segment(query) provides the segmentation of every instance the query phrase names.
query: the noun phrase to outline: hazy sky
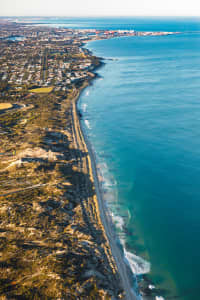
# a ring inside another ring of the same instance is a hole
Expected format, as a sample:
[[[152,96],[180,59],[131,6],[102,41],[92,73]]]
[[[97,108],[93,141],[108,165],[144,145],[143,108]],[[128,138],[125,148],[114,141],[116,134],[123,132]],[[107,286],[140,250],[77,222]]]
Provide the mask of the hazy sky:
[[[200,16],[200,0],[0,0],[0,16],[8,16],[15,15],[13,16],[37,15],[41,16],[50,15],[57,16],[94,16],[98,15],[109,16],[123,16],[146,15],[157,16],[161,15],[172,16]]]

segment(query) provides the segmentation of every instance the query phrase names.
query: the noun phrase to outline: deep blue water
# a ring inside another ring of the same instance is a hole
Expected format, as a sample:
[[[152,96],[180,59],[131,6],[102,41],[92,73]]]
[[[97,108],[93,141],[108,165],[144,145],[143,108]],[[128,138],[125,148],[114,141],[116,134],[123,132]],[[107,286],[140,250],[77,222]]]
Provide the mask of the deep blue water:
[[[39,21],[54,26],[61,26],[77,28],[124,29],[129,29],[153,31],[159,30],[170,31],[183,31],[181,35],[158,37],[138,37],[118,38],[111,40],[90,42],[87,46],[98,56],[115,59],[106,61],[106,65],[97,71],[101,77],[94,81],[92,86],[88,87],[82,94],[79,105],[83,113],[85,127],[97,157],[99,171],[103,179],[104,195],[113,216],[120,238],[126,249],[125,253],[131,264],[132,268],[139,274],[150,270],[149,275],[156,287],[166,290],[159,293],[167,299],[198,300],[200,293],[200,19],[182,18],[110,18],[79,18],[57,19],[53,18]]]
[[[30,17],[25,18],[23,17],[15,17],[19,21],[23,21],[32,22],[36,24],[45,24],[50,26],[63,27],[75,28],[114,29],[133,29],[143,31],[200,31],[200,17],[192,18],[187,17],[183,18],[167,17],[154,17],[150,18],[142,17],[114,17],[110,18],[106,17],[102,18],[96,17],[84,18],[86,17],[73,17],[69,18],[49,17],[44,18],[34,17],[36,18]]]
[[[165,295],[166,299],[179,299],[190,300],[199,299],[200,289],[200,161],[200,33],[185,34],[163,37],[134,37],[92,42],[88,46],[97,56],[116,59],[105,61],[106,65],[97,72],[102,78],[96,80],[82,95],[80,105],[84,115],[85,123],[90,139],[96,152],[101,173],[104,178],[105,197],[112,212],[122,241],[125,245],[132,267],[142,273],[148,270],[148,265],[142,261],[140,268],[135,264],[130,252],[144,258],[151,266],[149,275],[156,287],[165,290],[160,294]],[[175,24],[168,24],[171,29]]]

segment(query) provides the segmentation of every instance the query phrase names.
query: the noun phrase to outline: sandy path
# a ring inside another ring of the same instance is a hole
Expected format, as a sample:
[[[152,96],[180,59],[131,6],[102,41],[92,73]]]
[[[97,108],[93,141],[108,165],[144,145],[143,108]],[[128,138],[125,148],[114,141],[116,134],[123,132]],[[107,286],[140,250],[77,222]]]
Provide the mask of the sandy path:
[[[37,184],[35,185],[34,185],[21,189],[12,190],[6,193],[2,194],[0,194],[0,197],[6,196],[8,195],[17,193],[22,192],[24,191],[33,189],[43,187],[49,185],[47,184]]]

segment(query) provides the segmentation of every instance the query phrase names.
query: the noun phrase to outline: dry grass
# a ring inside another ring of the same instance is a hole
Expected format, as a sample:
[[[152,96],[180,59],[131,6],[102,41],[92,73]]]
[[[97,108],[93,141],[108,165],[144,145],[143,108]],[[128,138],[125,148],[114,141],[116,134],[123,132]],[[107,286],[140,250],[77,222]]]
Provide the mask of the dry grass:
[[[2,110],[12,108],[13,105],[10,103],[0,103],[0,110]]]
[[[38,88],[29,90],[29,92],[34,93],[50,93],[53,89],[53,87],[45,87],[41,88]]]

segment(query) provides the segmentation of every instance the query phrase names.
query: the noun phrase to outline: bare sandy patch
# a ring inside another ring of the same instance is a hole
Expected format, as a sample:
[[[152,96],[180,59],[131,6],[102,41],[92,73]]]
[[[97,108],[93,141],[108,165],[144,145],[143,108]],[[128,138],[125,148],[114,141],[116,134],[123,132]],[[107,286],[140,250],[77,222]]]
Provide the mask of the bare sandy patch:
[[[0,111],[3,110],[7,109],[12,108],[13,105],[10,103],[0,103]]]

